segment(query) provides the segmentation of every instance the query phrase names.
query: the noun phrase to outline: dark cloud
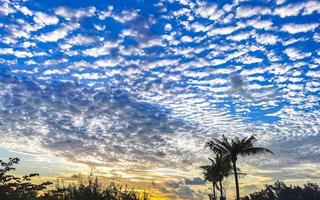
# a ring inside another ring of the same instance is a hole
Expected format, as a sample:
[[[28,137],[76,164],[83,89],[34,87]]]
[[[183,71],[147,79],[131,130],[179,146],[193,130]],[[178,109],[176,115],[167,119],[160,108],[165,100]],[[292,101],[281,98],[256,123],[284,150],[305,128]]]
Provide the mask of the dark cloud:
[[[243,96],[249,99],[253,99],[252,94],[251,96],[250,92],[247,87],[247,83],[245,81],[244,77],[239,74],[235,74],[228,77],[230,78],[230,82],[233,90],[237,92]]]
[[[171,194],[170,200],[171,199],[184,199],[188,200],[197,199],[204,199],[205,193],[197,191],[193,189],[189,186],[184,183],[184,181],[166,181],[163,187],[162,185],[153,182],[152,185],[154,187],[163,192],[167,194]]]
[[[109,163],[118,162],[126,157],[126,161],[141,162],[146,161],[161,165],[166,163],[162,160],[168,155],[172,156],[180,154],[165,140],[178,131],[186,131],[189,126],[183,121],[172,118],[170,109],[136,100],[134,96],[123,90],[108,88],[101,91],[83,87],[74,83],[51,82],[44,85],[38,80],[22,77],[17,77],[7,74],[3,71],[0,75],[0,87],[2,88],[0,104],[1,133],[4,138],[14,135],[26,138],[36,138],[43,148],[51,150],[56,154],[72,160],[94,165],[92,161],[83,159],[89,155],[99,160],[103,160]]]
[[[204,185],[205,183],[203,179],[201,178],[196,178],[190,179],[186,178],[185,180],[185,184],[188,185]]]

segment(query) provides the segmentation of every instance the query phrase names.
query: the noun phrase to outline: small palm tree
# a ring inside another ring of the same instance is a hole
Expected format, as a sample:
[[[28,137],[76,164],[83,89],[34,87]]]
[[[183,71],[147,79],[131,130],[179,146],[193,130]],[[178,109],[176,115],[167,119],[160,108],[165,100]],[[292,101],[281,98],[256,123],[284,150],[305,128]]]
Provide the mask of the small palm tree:
[[[200,167],[203,171],[203,173],[205,181],[208,181],[212,183],[213,195],[213,199],[216,200],[216,191],[215,191],[217,184],[217,177],[215,173],[215,170],[214,170],[212,165],[205,165]]]
[[[242,156],[257,155],[255,154],[269,153],[273,154],[273,152],[268,149],[260,147],[255,147],[254,144],[257,140],[255,136],[253,135],[250,137],[245,137],[241,140],[237,137],[229,142],[227,138],[223,135],[222,139],[221,140],[214,138],[206,143],[206,146],[210,148],[212,152],[213,152],[218,155],[222,155],[227,159],[231,161],[235,177],[236,192],[237,200],[240,200],[240,195],[238,177],[236,161],[237,161],[239,155]]]
[[[207,180],[213,183],[213,191],[214,199],[216,198],[215,193],[215,188],[216,186],[220,191],[220,195],[222,200],[223,199],[223,195],[222,180],[229,175],[232,170],[232,167],[229,160],[224,157],[220,154],[219,154],[213,159],[209,158],[210,162],[211,160],[211,165],[202,166],[201,168],[204,170],[204,174],[205,180]],[[218,184],[219,182],[219,187],[217,187],[217,182]]]

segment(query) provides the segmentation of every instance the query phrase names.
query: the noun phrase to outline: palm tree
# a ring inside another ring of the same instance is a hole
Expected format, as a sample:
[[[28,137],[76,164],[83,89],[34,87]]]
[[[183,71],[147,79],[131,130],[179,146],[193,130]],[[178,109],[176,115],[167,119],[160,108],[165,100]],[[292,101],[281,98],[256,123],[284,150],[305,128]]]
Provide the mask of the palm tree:
[[[215,188],[216,186],[220,191],[220,195],[222,200],[223,199],[223,195],[222,180],[229,175],[232,170],[232,167],[229,160],[228,160],[223,156],[220,154],[219,154],[213,159],[209,158],[210,162],[211,160],[211,165],[202,166],[201,168],[204,170],[204,174],[205,180],[207,180],[213,183],[213,192],[214,198],[216,198],[215,193]],[[219,187],[217,187],[217,182],[218,184],[219,182]]]
[[[236,192],[237,200],[240,200],[240,195],[238,179],[237,167],[236,162],[238,158],[238,155],[242,156],[257,155],[255,154],[269,153],[273,154],[273,152],[268,149],[260,147],[255,147],[254,144],[257,140],[255,136],[253,135],[250,137],[245,137],[241,140],[237,137],[229,142],[227,138],[223,135],[222,139],[221,140],[214,138],[206,143],[206,146],[210,148],[212,152],[213,152],[218,155],[222,155],[227,159],[231,161],[235,177]]]
[[[206,182],[207,181],[208,181],[212,183],[213,195],[213,199],[216,200],[216,194],[215,189],[217,185],[216,175],[212,165],[206,165],[199,167],[203,170],[203,174]]]

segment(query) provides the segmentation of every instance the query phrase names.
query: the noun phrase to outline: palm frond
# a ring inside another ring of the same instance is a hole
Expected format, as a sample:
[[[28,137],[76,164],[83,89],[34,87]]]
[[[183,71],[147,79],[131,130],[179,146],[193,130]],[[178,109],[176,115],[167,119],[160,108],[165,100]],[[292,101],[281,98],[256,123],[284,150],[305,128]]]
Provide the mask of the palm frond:
[[[273,155],[275,154],[270,150],[266,148],[258,147],[253,147],[245,149],[239,154],[245,156],[260,154],[264,154],[269,153]]]

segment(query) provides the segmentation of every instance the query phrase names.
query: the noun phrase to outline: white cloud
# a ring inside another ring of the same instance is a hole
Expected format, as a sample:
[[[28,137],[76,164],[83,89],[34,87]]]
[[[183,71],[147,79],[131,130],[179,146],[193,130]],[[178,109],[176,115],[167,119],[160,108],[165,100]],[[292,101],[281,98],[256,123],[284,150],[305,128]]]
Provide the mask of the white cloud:
[[[256,41],[261,44],[268,45],[272,45],[276,44],[277,40],[278,42],[278,37],[276,35],[268,34],[263,34],[256,36]]]
[[[250,33],[246,32],[244,33],[240,33],[236,35],[228,36],[227,39],[235,41],[240,41],[248,39],[250,37]]]
[[[113,8],[114,10],[113,6],[109,6],[108,5],[107,10],[101,11],[98,13],[98,16],[100,20],[104,20],[106,18],[111,16],[112,14]]]
[[[286,41],[283,41],[283,45],[286,46],[299,42],[305,41],[307,39],[300,37],[302,38],[295,39],[297,38],[292,38]]]
[[[236,17],[239,18],[246,18],[258,15],[264,15],[272,13],[270,12],[272,11],[268,8],[266,7],[238,7],[236,10]]]
[[[282,18],[288,17],[291,16],[296,16],[300,14],[305,15],[309,15],[315,12],[320,13],[320,6],[319,2],[315,1],[307,1],[307,2],[292,4],[288,4],[288,5],[277,8],[274,10],[274,14],[279,16]]]
[[[71,46],[76,45],[88,45],[93,43],[97,41],[97,39],[93,37],[92,37],[78,34],[74,36],[73,36],[70,38],[66,39],[65,43],[71,45]]]
[[[14,52],[12,48],[0,48],[0,54],[13,54]]]
[[[298,60],[306,58],[306,57],[310,57],[311,55],[311,53],[309,52],[302,52],[297,49],[293,48],[286,48],[288,49],[284,49],[286,50],[284,51],[291,60]]]
[[[24,14],[24,15],[31,16],[33,15],[33,12],[29,9],[27,7],[18,5],[16,3],[15,8]]]
[[[36,23],[42,26],[49,25],[53,25],[58,23],[59,21],[59,19],[55,16],[46,14],[46,13],[41,12],[37,12],[34,14],[34,18],[33,18]]]
[[[64,75],[69,73],[70,71],[71,70],[65,69],[60,70],[62,69],[57,70],[59,69],[50,69],[45,71],[44,70],[43,75]]]
[[[193,39],[191,37],[187,36],[183,36],[181,39],[182,42],[184,42],[188,43],[193,41]]]
[[[308,1],[305,5],[305,6],[304,10],[302,14],[305,15],[309,15],[315,12],[320,13],[320,5],[319,1]]]
[[[250,64],[259,63],[263,61],[263,59],[247,55],[247,56],[242,57],[239,59],[238,60],[244,64]]]
[[[96,8],[93,6],[90,7],[77,9],[73,9],[66,7],[60,7],[56,9],[55,10],[55,14],[59,16],[63,17],[67,20],[78,19],[80,19],[84,17],[90,17],[94,15],[96,11]]]
[[[320,40],[320,33],[315,33],[313,36],[314,41],[318,42],[319,44]]]
[[[217,6],[214,4],[208,5],[204,3],[201,3],[199,7],[195,11],[196,14],[204,18],[209,18],[211,20],[217,20],[221,18],[221,17],[224,13],[222,9],[217,9]]]
[[[24,48],[28,48],[32,46],[33,47],[37,46],[36,45],[36,43],[27,41],[22,44],[22,45]]]
[[[196,32],[205,32],[209,30],[210,26],[206,26],[200,23],[196,22],[194,23],[193,23],[190,25],[191,29],[192,29]]]
[[[114,67],[120,64],[121,60],[120,62],[120,59],[106,59],[102,60],[98,60],[93,64],[100,67]]]
[[[287,0],[276,0],[276,4],[278,5],[282,4]]]
[[[294,34],[304,32],[314,31],[319,25],[318,23],[301,24],[297,24],[289,23],[290,24],[286,24],[282,26],[281,31],[283,31],[287,32],[291,34]]]
[[[229,27],[215,28],[214,29],[209,31],[208,34],[209,36],[220,35],[228,35],[232,33],[237,30],[238,30],[238,27],[236,26],[227,26]]]
[[[42,42],[55,42],[59,40],[68,36],[69,32],[70,32],[80,27],[81,26],[77,23],[74,23],[70,24],[64,24],[59,28],[51,32],[46,33],[42,33],[40,36],[36,37],[36,39]]]
[[[10,5],[6,2],[2,2],[0,6],[0,15],[4,15],[6,16],[10,14],[15,12],[15,9]]]
[[[164,28],[166,32],[167,31],[171,31],[172,29],[172,25],[168,23],[169,24],[166,24]]]
[[[138,10],[133,10],[129,11],[123,11],[119,14],[114,14],[112,15],[113,19],[122,23],[125,23],[133,20],[137,18],[138,16]]]
[[[295,16],[299,14],[304,7],[304,5],[302,4],[291,4],[278,8],[275,9],[274,12],[275,15],[279,15],[282,19],[283,18],[290,16]]]
[[[320,70],[316,71],[309,70],[306,74],[308,76],[315,78],[319,78],[320,76]]]
[[[14,50],[11,48],[0,48],[0,54],[14,55],[15,56],[19,58],[33,57],[32,56],[34,55],[31,52],[18,50]]]
[[[97,57],[104,55],[108,55],[110,52],[109,50],[118,46],[118,42],[105,42],[102,46],[90,48],[91,49],[87,49],[81,52],[83,53],[83,54],[88,56]]]
[[[252,26],[257,29],[269,29],[271,28],[273,24],[272,21],[266,20],[258,20],[252,19],[254,20],[250,20],[246,23],[251,26]]]

